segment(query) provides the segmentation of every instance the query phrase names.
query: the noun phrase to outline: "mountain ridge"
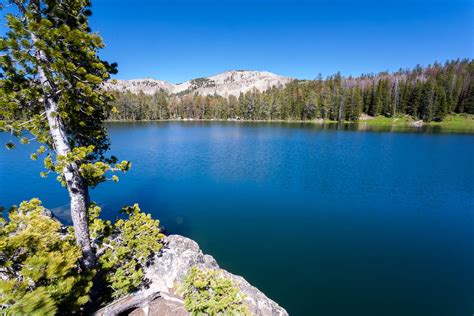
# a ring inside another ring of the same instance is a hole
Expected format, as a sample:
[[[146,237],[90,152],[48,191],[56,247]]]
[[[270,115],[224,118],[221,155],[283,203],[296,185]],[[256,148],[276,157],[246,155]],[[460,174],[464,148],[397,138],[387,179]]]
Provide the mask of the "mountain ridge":
[[[295,79],[281,76],[268,71],[240,70],[230,70],[211,76],[192,79],[178,84],[174,84],[167,81],[150,78],[123,80],[118,79],[109,81],[105,84],[105,89],[110,90],[123,92],[127,91],[136,94],[142,92],[147,95],[151,95],[161,90],[163,90],[171,94],[180,94],[196,93],[202,95],[212,95],[216,94],[225,97],[232,96],[238,96],[241,92],[244,93],[256,88],[261,91],[266,91],[274,86],[282,87]]]

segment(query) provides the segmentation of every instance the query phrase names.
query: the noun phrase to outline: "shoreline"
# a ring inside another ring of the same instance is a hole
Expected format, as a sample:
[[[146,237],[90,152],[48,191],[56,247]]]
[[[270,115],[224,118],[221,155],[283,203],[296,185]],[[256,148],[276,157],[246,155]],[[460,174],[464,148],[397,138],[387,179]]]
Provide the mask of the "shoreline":
[[[364,119],[356,121],[345,121],[341,124],[348,126],[374,128],[407,128],[411,129],[438,128],[440,133],[458,132],[474,134],[474,115],[464,115],[448,115],[442,122],[428,122],[418,121],[406,116],[402,116],[394,118],[382,117],[369,117],[365,116]],[[323,125],[327,124],[332,125],[338,124],[337,121],[325,119],[305,120],[259,120],[237,119],[217,119],[171,118],[173,119],[151,120],[106,120],[105,123],[118,123],[163,122],[210,122],[243,123],[275,123]]]

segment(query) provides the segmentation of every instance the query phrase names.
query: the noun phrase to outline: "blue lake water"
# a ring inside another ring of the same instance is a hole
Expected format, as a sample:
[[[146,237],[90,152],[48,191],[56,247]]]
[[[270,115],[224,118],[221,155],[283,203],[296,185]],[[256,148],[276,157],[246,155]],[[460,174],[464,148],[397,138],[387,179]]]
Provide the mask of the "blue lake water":
[[[107,183],[92,191],[92,198],[103,206],[105,217],[114,218],[121,206],[138,202],[144,210],[159,218],[169,233],[183,234],[199,242],[204,251],[214,256],[222,267],[242,276],[288,310],[291,315],[364,315],[468,316],[474,314],[474,135],[421,132],[372,132],[305,124],[248,124],[242,123],[164,122],[160,123],[117,123],[108,125],[114,154],[133,163],[132,171],[120,178],[119,184]],[[67,193],[53,178],[42,179],[38,176],[43,163],[28,160],[31,146],[20,146],[12,151],[0,150],[0,205],[7,206],[37,196],[57,214],[67,220]],[[7,141],[8,135],[0,135],[0,141]]]

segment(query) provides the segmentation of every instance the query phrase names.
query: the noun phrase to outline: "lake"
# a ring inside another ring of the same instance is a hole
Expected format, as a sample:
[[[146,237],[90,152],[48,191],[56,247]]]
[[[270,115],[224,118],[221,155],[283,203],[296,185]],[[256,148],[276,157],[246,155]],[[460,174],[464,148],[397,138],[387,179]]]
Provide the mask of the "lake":
[[[132,171],[120,177],[120,183],[106,183],[92,191],[92,198],[104,207],[104,217],[115,218],[121,206],[138,202],[142,208],[160,220],[169,233],[177,233],[193,238],[227,270],[242,276],[288,310],[291,315],[364,315],[468,316],[474,314],[474,134],[441,134],[434,130],[405,130],[398,132],[357,131],[355,124],[338,130],[334,125],[286,123],[151,122],[147,123],[112,123],[108,125],[114,155],[133,162]],[[37,196],[59,216],[67,222],[68,194],[53,178],[41,179],[42,162],[29,161],[31,146],[19,146],[14,151],[0,150],[0,204],[6,206]],[[5,143],[9,136],[2,134],[0,140]]]

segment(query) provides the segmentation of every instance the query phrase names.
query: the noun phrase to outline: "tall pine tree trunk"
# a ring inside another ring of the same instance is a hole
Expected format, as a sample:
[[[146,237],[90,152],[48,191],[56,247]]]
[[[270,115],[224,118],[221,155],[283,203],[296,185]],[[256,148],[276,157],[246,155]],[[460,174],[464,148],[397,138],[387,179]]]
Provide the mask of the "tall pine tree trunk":
[[[77,244],[81,248],[83,255],[82,264],[87,269],[95,267],[96,263],[96,259],[90,241],[88,225],[88,218],[89,196],[88,187],[80,173],[78,165],[75,162],[67,164],[64,168],[63,173],[70,198],[70,209]],[[53,141],[53,145],[56,155],[65,156],[72,151],[66,134],[66,130],[62,121],[58,113],[58,105],[54,96],[57,91],[48,78],[44,68],[47,63],[47,58],[44,52],[39,48],[36,53],[36,57],[38,60],[38,75],[44,88],[44,102],[46,114],[50,131]],[[38,41],[37,37],[31,33],[32,39],[35,43]]]

